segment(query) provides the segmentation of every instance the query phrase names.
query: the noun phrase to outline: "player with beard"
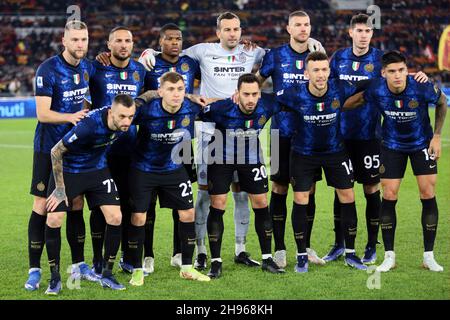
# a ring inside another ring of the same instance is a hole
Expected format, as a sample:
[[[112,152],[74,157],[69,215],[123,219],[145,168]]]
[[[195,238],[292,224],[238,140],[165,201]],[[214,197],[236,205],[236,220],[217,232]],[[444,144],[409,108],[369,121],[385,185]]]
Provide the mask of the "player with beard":
[[[30,193],[34,196],[33,207],[28,227],[28,246],[30,267],[28,280],[25,284],[26,289],[32,291],[39,288],[41,277],[40,260],[44,246],[46,218],[46,202],[49,180],[52,168],[50,153],[52,148],[71,128],[85,116],[88,110],[83,110],[83,102],[88,89],[88,84],[92,71],[92,64],[84,58],[88,49],[88,32],[86,24],[80,21],[74,20],[66,24],[62,41],[64,48],[63,52],[44,61],[36,71],[36,107],[38,122],[35,133],[34,140],[33,174]],[[67,216],[67,237],[71,250],[73,267],[72,278],[83,278],[92,281],[98,281],[84,260],[85,225],[83,218],[83,197],[74,198]]]

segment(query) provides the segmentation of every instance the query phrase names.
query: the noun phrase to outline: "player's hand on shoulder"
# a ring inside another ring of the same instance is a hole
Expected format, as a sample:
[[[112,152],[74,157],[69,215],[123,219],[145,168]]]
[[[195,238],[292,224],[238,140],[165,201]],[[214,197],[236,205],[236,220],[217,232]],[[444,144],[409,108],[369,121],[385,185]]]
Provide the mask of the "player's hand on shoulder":
[[[89,112],[89,110],[87,109],[83,109],[77,112],[72,114],[68,114],[68,122],[73,123],[71,124],[75,125],[85,117]]]
[[[108,52],[102,52],[98,54],[95,59],[100,63],[105,66],[109,66],[111,63],[110,58],[111,54]]]
[[[147,71],[151,71],[154,67],[156,62],[155,61],[155,56],[157,55],[157,51],[154,50],[150,48],[149,48],[145,50],[144,50],[140,56],[138,60],[138,62],[142,64],[145,68]]]
[[[257,44],[253,42],[249,39],[241,39],[240,43],[244,45],[244,50],[247,51],[252,51],[256,49],[257,48]]]
[[[426,83],[429,79],[429,78],[424,72],[420,71],[416,73],[415,72],[414,78],[417,82],[422,83]]]
[[[235,92],[232,96],[231,98],[233,102],[233,103],[238,104],[239,102],[239,96],[237,91],[235,91]]]
[[[326,52],[320,41],[317,40],[313,38],[309,38],[307,42],[308,46],[308,50],[311,52],[318,51],[325,53],[327,53]]]
[[[187,98],[193,102],[200,105],[200,106],[204,107],[208,105],[210,100],[207,98],[201,95],[191,94],[187,94],[186,97]]]

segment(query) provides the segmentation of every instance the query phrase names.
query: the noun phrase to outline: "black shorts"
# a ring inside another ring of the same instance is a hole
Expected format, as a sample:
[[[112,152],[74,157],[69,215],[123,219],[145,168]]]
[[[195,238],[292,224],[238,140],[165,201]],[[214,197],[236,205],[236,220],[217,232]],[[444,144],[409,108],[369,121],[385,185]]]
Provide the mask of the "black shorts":
[[[155,173],[145,172],[135,168],[130,167],[129,182],[130,187],[132,212],[148,212],[151,200],[156,191],[159,198],[161,208],[167,208],[181,210],[187,210],[193,208],[192,184],[184,167],[177,170],[166,173]]]
[[[354,182],[352,164],[346,152],[341,152],[323,155],[316,155],[312,156],[308,155],[301,155],[291,151],[291,164],[290,171],[292,188],[296,192],[305,192],[310,190],[317,172],[323,168],[328,185],[337,189],[348,189],[353,187]]]
[[[131,209],[130,204],[130,194],[128,182],[128,177],[130,168],[131,158],[129,157],[109,154],[107,158],[108,166],[112,177],[117,187],[120,199],[120,205],[122,211],[130,212]]]
[[[289,171],[290,165],[291,141],[291,138],[280,137],[279,140],[279,160],[278,158],[279,167],[276,173],[272,174],[273,163],[272,161],[271,167],[271,171],[270,180],[277,183],[281,185],[288,186],[290,182],[290,175]],[[322,180],[322,173],[320,167],[316,172],[314,177],[314,181],[318,181]],[[270,157],[273,158],[273,156]]]
[[[45,198],[48,192],[48,185],[50,180],[50,176],[52,172],[51,155],[48,153],[34,152],[33,159],[33,164],[32,179],[30,191],[32,195]]]
[[[429,156],[427,147],[421,150],[412,152],[404,152],[398,151],[381,146],[381,165],[379,171],[382,179],[400,179],[404,177],[405,170],[407,166],[407,161],[409,156],[412,169],[415,176],[437,174],[437,163],[435,159]]]
[[[345,143],[346,148],[353,165],[355,182],[356,181],[361,184],[370,185],[378,184],[380,181],[380,175],[379,170],[381,162],[380,161],[380,141],[376,139],[372,140],[346,140]]]
[[[208,191],[210,195],[226,194],[229,192],[231,183],[234,181],[234,172],[237,172],[240,188],[241,190],[251,194],[262,194],[268,192],[268,181],[266,167],[262,164],[211,164],[207,166],[208,187]]]
[[[100,170],[82,173],[63,173],[64,183],[69,204],[68,208],[63,201],[53,212],[67,212],[72,206],[72,200],[80,195],[85,195],[90,210],[103,205],[120,205],[120,200],[117,188],[108,168]],[[55,190],[55,182],[52,172],[50,179],[47,197]]]

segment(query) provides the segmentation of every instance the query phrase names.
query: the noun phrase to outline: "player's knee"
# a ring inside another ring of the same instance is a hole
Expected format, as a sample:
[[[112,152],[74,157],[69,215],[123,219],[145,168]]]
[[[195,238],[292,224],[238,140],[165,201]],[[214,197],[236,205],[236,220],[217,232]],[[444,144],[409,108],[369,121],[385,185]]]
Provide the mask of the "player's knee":
[[[288,190],[288,185],[284,185],[274,182],[272,184],[272,192],[273,192],[277,194],[283,195],[287,194]]]
[[[308,204],[309,200],[309,192],[294,192],[294,201],[295,203],[303,205]]]
[[[64,215],[64,213],[56,212],[52,212],[54,213],[49,213],[47,216],[47,225],[52,228],[58,228],[62,226]]]
[[[268,206],[267,196],[264,194],[261,195],[251,196],[252,208],[257,209],[264,208]]]
[[[383,191],[383,197],[384,199],[392,201],[397,200],[398,194],[397,190],[395,190],[391,188],[385,188]]]
[[[344,204],[347,203],[351,203],[355,201],[355,199],[353,189],[337,189],[338,199],[339,197],[339,202]]]
[[[378,191],[379,190],[379,186],[378,184],[374,184],[372,185],[363,185],[363,189],[365,194],[372,194]]]
[[[116,212],[111,212],[106,215],[105,214],[105,219],[108,225],[118,226],[121,225],[122,221],[122,215],[120,211]]]
[[[146,214],[144,213],[133,213],[131,216],[131,224],[135,226],[144,226],[146,222]]]
[[[420,198],[423,199],[430,199],[434,197],[435,195],[434,188],[432,187],[428,187],[430,188],[424,188],[420,190]]]
[[[225,210],[226,204],[226,195],[213,195],[215,196],[211,196],[211,206],[218,209],[223,210]]]
[[[184,223],[187,223],[194,222],[195,218],[195,213],[194,209],[191,209],[187,210],[179,210],[178,212],[180,221]]]
[[[33,202],[33,211],[40,215],[46,216],[45,215],[47,214],[46,209],[46,198],[40,197],[35,196]]]
[[[78,196],[72,200],[72,210],[74,211],[78,210],[82,210],[84,205],[84,201],[83,196]]]

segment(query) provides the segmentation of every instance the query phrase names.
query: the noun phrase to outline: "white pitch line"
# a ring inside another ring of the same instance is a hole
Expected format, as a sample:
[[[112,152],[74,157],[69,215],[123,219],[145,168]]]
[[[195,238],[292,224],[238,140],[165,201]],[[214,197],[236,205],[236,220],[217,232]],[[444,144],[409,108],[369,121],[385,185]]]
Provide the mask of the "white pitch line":
[[[23,149],[32,149],[33,147],[32,145],[28,145],[14,144],[0,144],[0,148],[6,148]]]

